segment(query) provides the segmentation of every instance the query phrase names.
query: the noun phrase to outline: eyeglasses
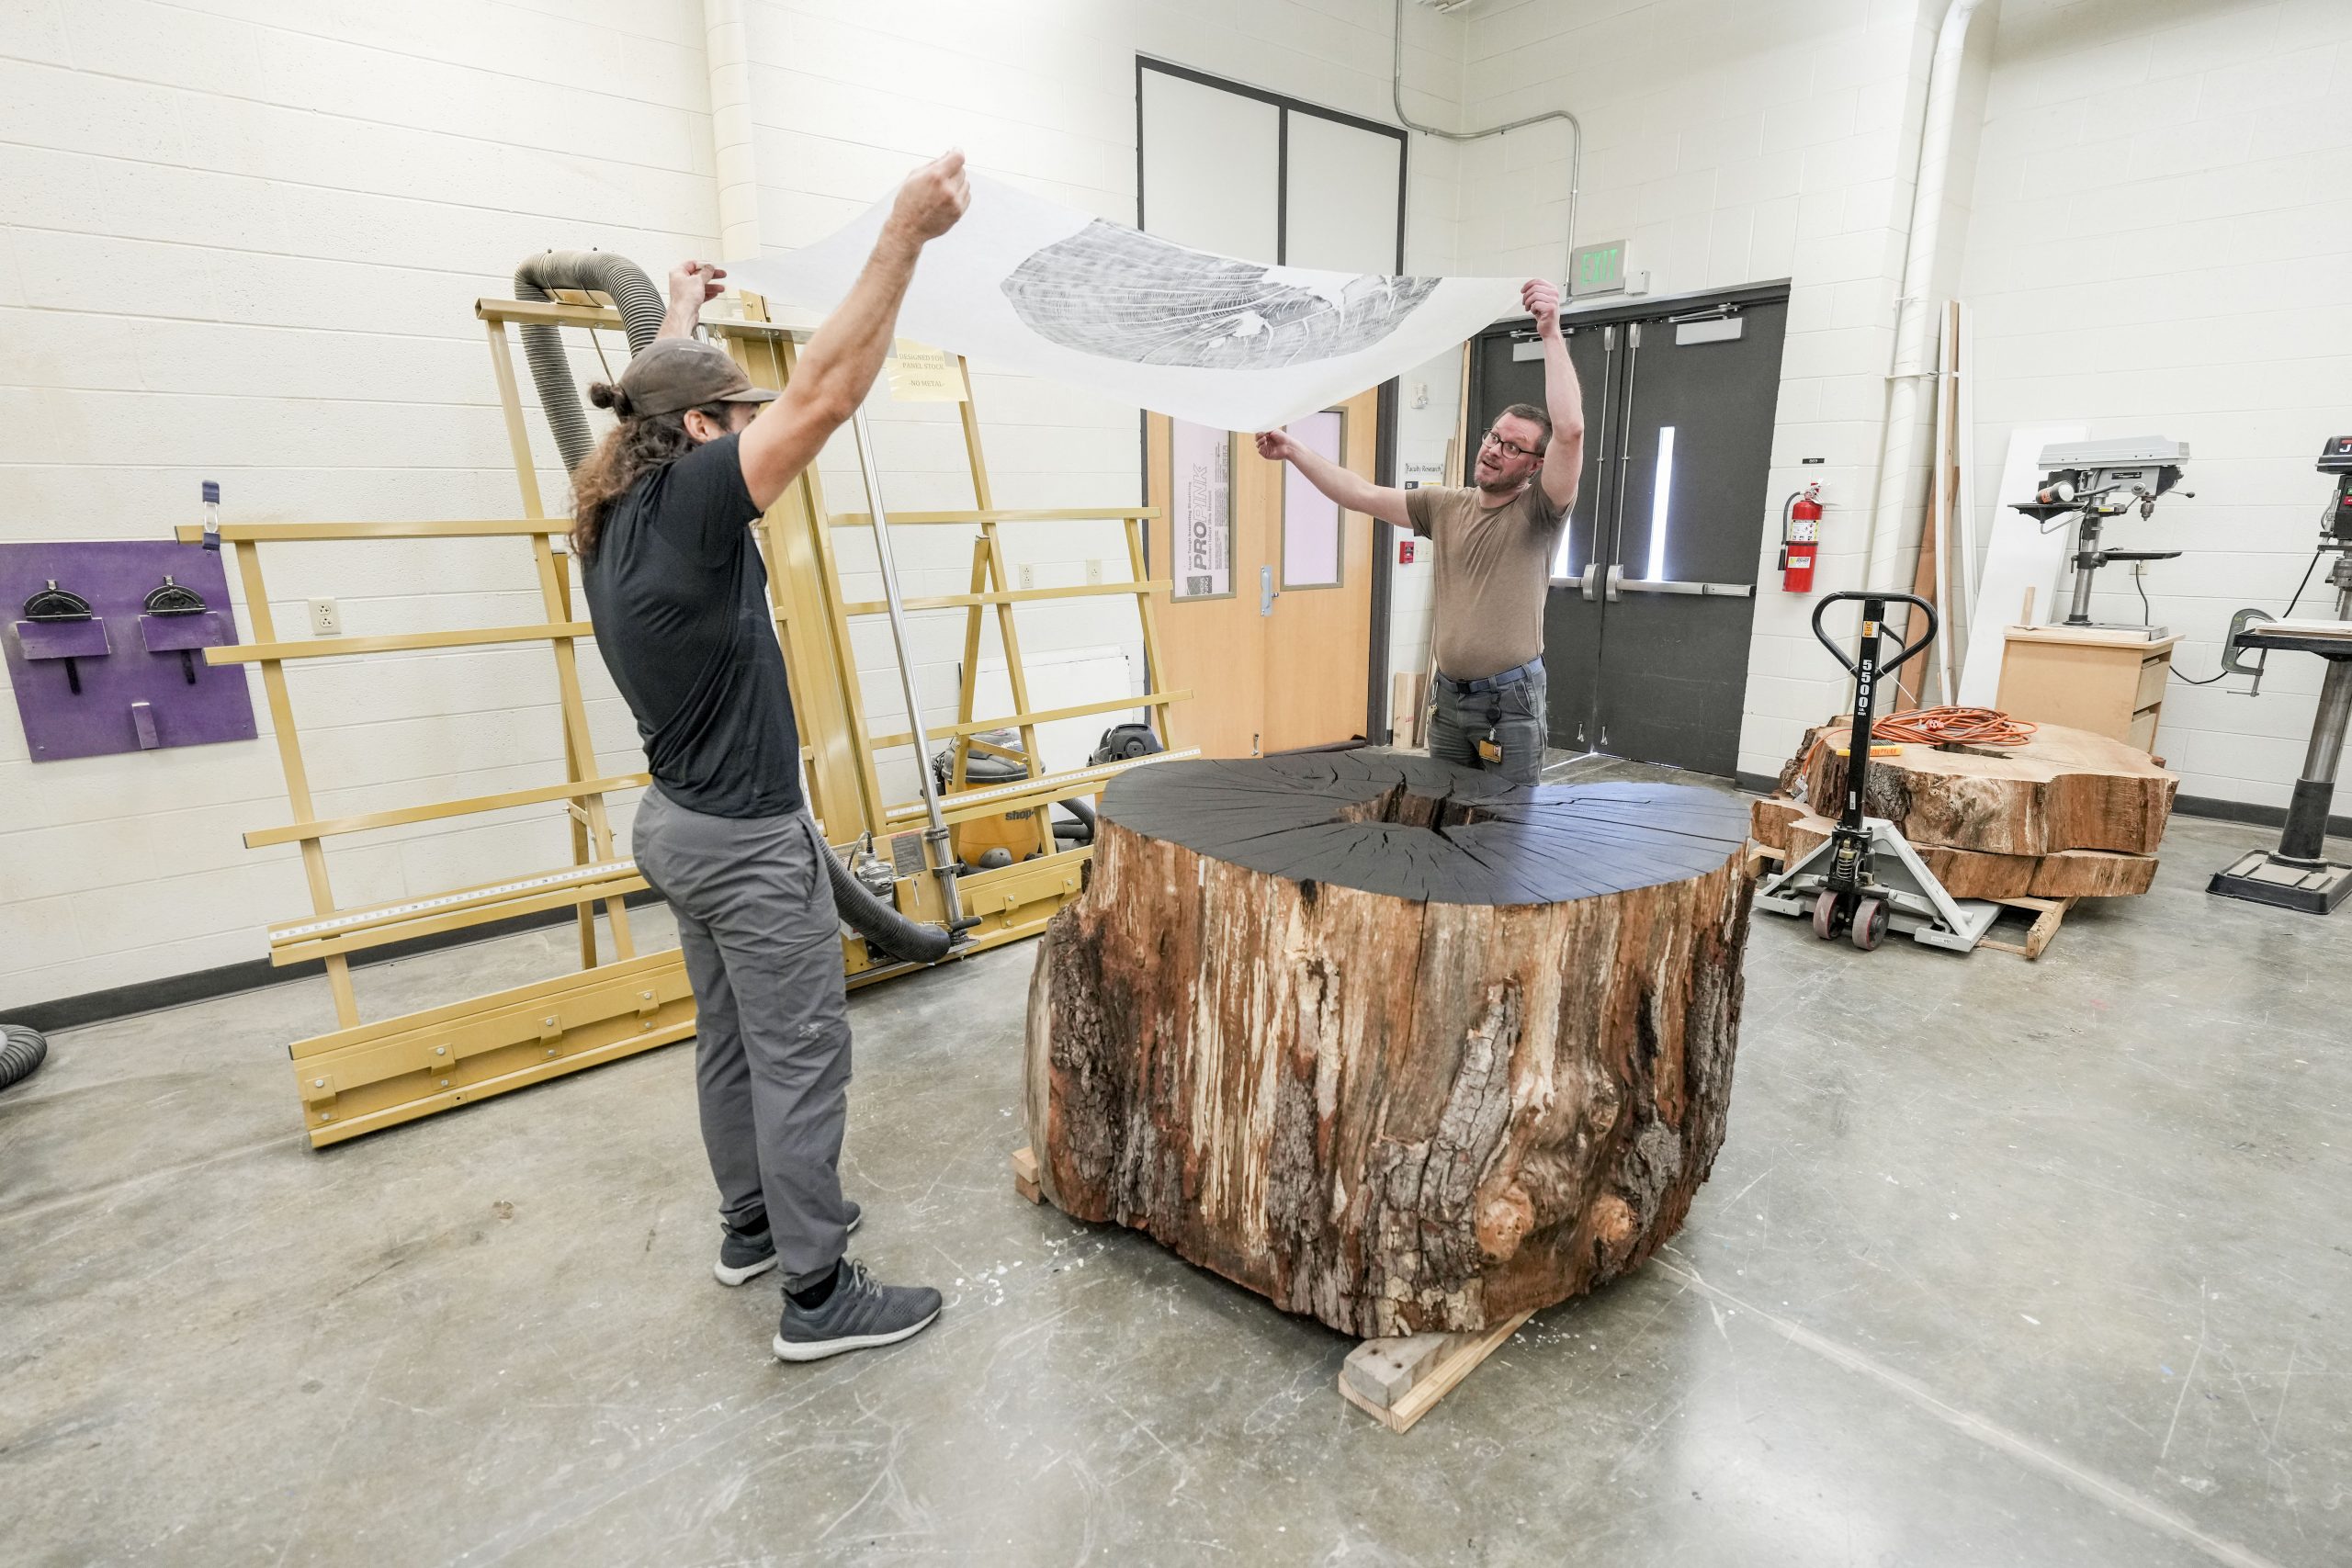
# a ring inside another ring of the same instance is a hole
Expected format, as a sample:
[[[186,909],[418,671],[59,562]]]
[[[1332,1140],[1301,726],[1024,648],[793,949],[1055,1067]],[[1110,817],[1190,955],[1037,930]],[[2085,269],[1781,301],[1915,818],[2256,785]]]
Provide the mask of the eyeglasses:
[[[1483,444],[1495,446],[1510,455],[1523,458],[1532,458],[1539,456],[1538,450],[1523,447],[1502,438],[1491,429],[1483,438]]]

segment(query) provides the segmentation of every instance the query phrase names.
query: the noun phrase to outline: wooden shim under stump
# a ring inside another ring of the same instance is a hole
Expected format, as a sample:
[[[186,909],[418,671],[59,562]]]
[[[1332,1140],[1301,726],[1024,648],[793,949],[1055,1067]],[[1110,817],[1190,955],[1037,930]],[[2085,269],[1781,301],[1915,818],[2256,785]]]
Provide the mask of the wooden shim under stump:
[[[1515,1333],[1533,1314],[1532,1310],[1520,1312],[1489,1329],[1476,1333],[1408,1335],[1363,1340],[1346,1359],[1337,1382],[1340,1394],[1396,1433],[1407,1430]],[[1015,1191],[1035,1205],[1044,1203],[1034,1149],[1024,1146],[1010,1157]]]
[[[1042,1203],[1043,1197],[1036,1159],[1032,1148],[1025,1146],[1012,1154],[1011,1160],[1015,1191],[1033,1204]]]
[[[1514,1334],[1533,1314],[1524,1310],[1481,1332],[1418,1335],[1366,1339],[1347,1357],[1338,1381],[1339,1391],[1348,1401],[1371,1414],[1393,1432],[1404,1432]]]

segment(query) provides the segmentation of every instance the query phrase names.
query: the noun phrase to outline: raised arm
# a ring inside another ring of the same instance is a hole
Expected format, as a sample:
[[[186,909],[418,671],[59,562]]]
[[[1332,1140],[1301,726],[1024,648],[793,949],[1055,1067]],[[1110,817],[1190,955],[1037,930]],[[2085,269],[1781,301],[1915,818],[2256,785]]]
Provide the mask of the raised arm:
[[[1541,279],[1527,282],[1521,297],[1535,321],[1544,355],[1545,403],[1552,428],[1540,473],[1540,481],[1552,505],[1564,511],[1573,504],[1579,486],[1584,436],[1583,406],[1579,383],[1559,322],[1560,299],[1555,286]]]
[[[840,306],[824,321],[803,349],[788,386],[745,428],[738,446],[744,479],[752,501],[764,511],[813,460],[833,431],[850,420],[864,400],[891,345],[897,315],[923,243],[951,229],[970,202],[962,152],[951,152],[912,174],[901,186],[890,215],[860,276]]]
[[[724,269],[708,261],[690,260],[679,264],[670,271],[667,281],[668,305],[656,339],[694,335],[703,306],[723,291],[721,281],[727,275]]]
[[[1403,490],[1377,485],[1294,440],[1286,432],[1277,430],[1255,435],[1258,453],[1269,460],[1291,462],[1324,495],[1345,509],[1366,513],[1400,527],[1411,527]]]

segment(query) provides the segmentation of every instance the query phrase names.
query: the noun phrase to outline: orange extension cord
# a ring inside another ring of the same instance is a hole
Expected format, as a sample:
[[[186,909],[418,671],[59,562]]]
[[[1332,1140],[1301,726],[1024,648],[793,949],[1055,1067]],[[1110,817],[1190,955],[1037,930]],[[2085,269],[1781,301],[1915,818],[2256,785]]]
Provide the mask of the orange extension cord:
[[[1992,747],[2019,747],[2029,743],[2037,727],[2030,722],[2015,720],[1996,709],[1946,705],[1912,710],[1872,720],[1872,740],[1933,745],[1962,744]]]

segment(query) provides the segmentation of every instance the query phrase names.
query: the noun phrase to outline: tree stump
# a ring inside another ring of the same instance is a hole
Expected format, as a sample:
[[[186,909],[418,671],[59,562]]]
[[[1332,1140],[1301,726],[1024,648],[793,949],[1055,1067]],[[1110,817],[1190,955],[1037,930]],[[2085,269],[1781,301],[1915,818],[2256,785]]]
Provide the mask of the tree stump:
[[[1637,1265],[1678,1229],[1723,1140],[1733,1067],[1751,883],[1742,861],[1747,813],[1738,800],[1690,785],[1610,784],[1527,789],[1421,758],[1351,753],[1238,761],[1165,763],[1123,774],[1103,795],[1090,886],[1048,925],[1037,959],[1028,1013],[1025,1111],[1044,1194],[1073,1217],[1142,1228],[1192,1261],[1351,1335],[1474,1331],[1584,1292]]]
[[[1866,815],[1889,819],[1914,847],[1934,846],[2009,855],[2044,856],[2073,849],[2141,855],[2154,853],[2163,836],[2179,781],[2142,750],[2090,732],[2043,724],[2023,748],[1951,752],[1926,745],[1904,744],[1895,758],[1871,758],[1863,805]],[[1809,811],[1834,820],[1842,807],[1848,760],[1836,752],[1849,739],[1849,718],[1815,728],[1782,773],[1777,794],[1802,801]]]

